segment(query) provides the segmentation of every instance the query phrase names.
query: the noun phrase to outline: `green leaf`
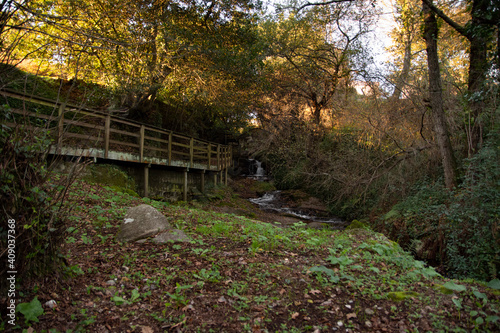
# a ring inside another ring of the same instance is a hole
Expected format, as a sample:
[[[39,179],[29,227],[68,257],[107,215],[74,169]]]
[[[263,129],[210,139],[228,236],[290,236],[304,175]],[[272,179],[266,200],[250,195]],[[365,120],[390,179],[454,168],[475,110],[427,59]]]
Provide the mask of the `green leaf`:
[[[499,279],[495,279],[491,281],[487,284],[488,287],[493,289],[500,290],[500,281]]]
[[[487,300],[487,295],[478,291],[473,291],[473,293],[477,298]]]
[[[448,281],[450,282],[446,282],[443,286],[444,287],[447,289],[448,289],[459,292],[466,291],[467,289],[465,286],[456,284],[454,282]]]
[[[130,301],[133,302],[137,300],[140,296],[140,294],[137,289],[133,289],[131,294],[131,298]]]
[[[496,322],[500,319],[500,317],[495,315],[491,315],[491,316],[486,317],[486,322],[491,322],[495,323]]]
[[[459,299],[454,298],[452,299],[453,303],[457,306],[457,308],[461,309],[462,307],[461,300]]]
[[[22,313],[26,319],[26,321],[30,321],[39,322],[38,317],[43,314],[44,311],[40,302],[40,300],[39,302],[36,296],[31,302],[27,303],[21,303],[16,307],[16,311]]]
[[[331,269],[329,269],[324,266],[315,266],[310,268],[309,271],[314,272],[323,272],[329,275],[333,275],[334,273],[335,272]]]
[[[119,296],[113,296],[111,300],[117,305],[128,304],[128,302],[126,300]]]
[[[325,267],[326,266],[316,266],[311,268],[310,267],[309,271],[314,272],[321,272],[325,273],[330,276],[330,281],[334,283],[338,283],[340,280],[340,278],[338,276],[334,275],[334,271]]]
[[[476,323],[476,324],[480,325],[484,323],[484,321],[482,317],[477,317],[475,321]]]
[[[471,311],[470,314],[470,316],[474,317],[474,316],[478,315],[478,312],[476,311]]]

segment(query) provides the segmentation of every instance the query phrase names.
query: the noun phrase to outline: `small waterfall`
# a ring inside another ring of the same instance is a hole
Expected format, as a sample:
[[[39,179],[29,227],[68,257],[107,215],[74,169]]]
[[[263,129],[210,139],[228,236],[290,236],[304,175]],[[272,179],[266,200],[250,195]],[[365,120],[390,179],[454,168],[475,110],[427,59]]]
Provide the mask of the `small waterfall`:
[[[256,173],[255,171],[255,176],[258,177],[263,177],[265,175],[264,170],[262,167],[262,162],[261,162],[257,160],[255,160],[255,161],[257,168]]]
[[[265,177],[265,170],[262,166],[262,162],[255,159],[249,159],[248,162],[249,162],[248,169],[249,173],[248,176],[253,177],[251,178],[261,179]]]

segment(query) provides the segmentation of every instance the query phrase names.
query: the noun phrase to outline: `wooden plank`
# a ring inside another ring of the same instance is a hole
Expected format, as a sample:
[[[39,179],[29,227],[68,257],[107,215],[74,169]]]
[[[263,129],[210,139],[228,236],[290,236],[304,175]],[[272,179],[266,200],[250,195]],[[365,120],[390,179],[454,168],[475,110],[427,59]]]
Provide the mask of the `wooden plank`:
[[[158,133],[167,135],[168,133],[169,135],[169,132],[165,130],[155,128],[148,126],[147,125],[147,130],[149,131]]]
[[[110,132],[115,133],[121,134],[133,137],[140,138],[140,134],[129,132],[124,131],[111,128],[110,127]]]
[[[93,124],[83,123],[79,121],[64,119],[64,124],[66,125],[70,125],[84,127],[92,129],[104,130],[104,126]]]
[[[110,140],[110,144],[115,144],[127,146],[135,148],[139,148],[140,147],[139,144],[135,144],[123,142],[115,140]]]
[[[172,142],[172,145],[175,146],[184,148],[188,148],[189,150],[190,146],[190,145],[181,144],[176,142]]]
[[[157,142],[164,143],[168,144],[168,142],[170,141],[161,139],[148,136],[143,137],[147,140],[149,140]]]
[[[85,134],[71,133],[66,132],[64,135],[64,137],[65,139],[70,138],[76,138],[83,139],[89,141],[93,141],[98,142],[103,141],[103,138],[99,137],[91,136]]]
[[[20,115],[36,118],[40,118],[49,120],[50,121],[55,121],[59,118],[57,116],[53,115],[49,115],[33,112],[23,110],[19,109],[10,109],[10,112]]]
[[[116,117],[112,117],[112,121],[115,122],[131,126],[138,128],[140,128],[141,124],[140,123],[136,123]]]

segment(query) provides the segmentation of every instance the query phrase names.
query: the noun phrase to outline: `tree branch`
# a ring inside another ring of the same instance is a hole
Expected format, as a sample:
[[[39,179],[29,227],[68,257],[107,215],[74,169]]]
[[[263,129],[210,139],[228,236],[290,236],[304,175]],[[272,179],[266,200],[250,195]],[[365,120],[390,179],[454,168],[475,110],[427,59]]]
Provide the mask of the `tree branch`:
[[[312,6],[323,6],[332,4],[336,3],[351,2],[356,1],[354,0],[331,0],[329,1],[328,1],[316,3],[307,2],[297,9],[297,13],[298,12],[307,7]]]
[[[470,35],[465,28],[457,23],[448,16],[440,9],[435,6],[432,1],[433,0],[422,0],[426,5],[442,19],[458,32],[460,34],[470,40],[472,36],[470,36]]]

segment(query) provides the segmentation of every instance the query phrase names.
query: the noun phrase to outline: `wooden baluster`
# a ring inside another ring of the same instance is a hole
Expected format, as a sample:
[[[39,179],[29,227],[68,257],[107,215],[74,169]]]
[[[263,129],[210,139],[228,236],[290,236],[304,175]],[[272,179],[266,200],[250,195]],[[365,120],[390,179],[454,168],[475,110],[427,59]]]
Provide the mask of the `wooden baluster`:
[[[171,165],[172,155],[172,132],[169,132],[168,147],[168,163],[169,167]]]
[[[219,171],[221,166],[220,156],[221,150],[221,145],[219,144],[217,144],[217,171]]]
[[[207,169],[210,170],[211,166],[211,143],[208,143],[207,151],[208,159],[207,165]]]
[[[190,139],[190,168],[194,167],[193,166],[194,160],[194,139],[192,136]]]

